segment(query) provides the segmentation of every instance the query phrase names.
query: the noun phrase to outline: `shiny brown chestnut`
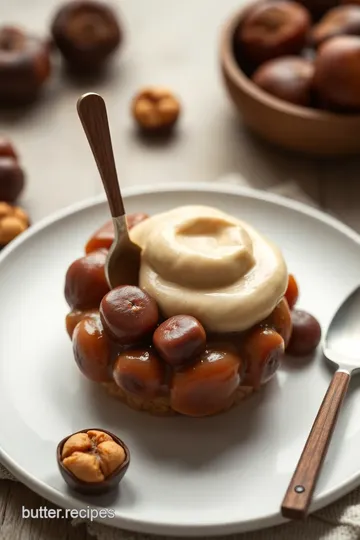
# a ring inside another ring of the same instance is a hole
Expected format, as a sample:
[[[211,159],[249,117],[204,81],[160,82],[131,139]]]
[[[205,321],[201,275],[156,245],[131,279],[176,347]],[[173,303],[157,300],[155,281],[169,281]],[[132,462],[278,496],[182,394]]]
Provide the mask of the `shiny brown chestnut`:
[[[303,58],[292,56],[284,56],[284,57],[271,60],[261,65],[255,72],[252,77],[253,82],[262,89],[272,95],[278,98],[288,102],[303,106],[310,106],[312,99],[312,86],[314,71],[314,66],[312,62]]]
[[[169,364],[174,367],[185,365],[193,360],[205,351],[206,345],[206,333],[204,328],[200,322],[194,317],[187,315],[176,315],[161,323],[155,331],[153,335],[153,343],[160,356]]]
[[[277,57],[298,54],[306,43],[307,36],[311,23],[309,11],[297,2],[281,0],[274,0],[270,2],[261,2],[247,12],[234,37],[234,42],[236,53],[252,65],[257,66],[266,61]]]
[[[17,28],[6,26],[0,27],[0,105],[4,106],[8,105],[27,104],[33,101],[38,95],[40,90],[51,74],[51,67],[50,54],[48,44],[44,42],[39,38],[27,35],[21,30]]]
[[[71,489],[85,495],[102,495],[115,489],[123,478],[127,471],[130,463],[130,451],[126,444],[118,437],[114,434],[102,428],[88,428],[74,433],[66,437],[59,442],[56,452],[56,457],[59,470],[64,480]],[[103,474],[103,480],[99,474],[99,481],[89,482],[80,479],[63,464],[63,453],[64,447],[68,440],[72,437],[79,434],[85,434],[93,432],[105,435],[103,442],[111,440],[122,448],[124,453],[124,459],[120,465],[109,474]]]
[[[14,203],[22,192],[25,184],[25,175],[23,170],[16,159],[13,157],[7,156],[9,157],[0,157],[0,200],[6,202]]]
[[[122,30],[114,12],[106,3],[93,0],[72,0],[60,7],[53,20],[51,28],[53,39],[68,66],[82,72],[97,72],[105,63],[120,45],[122,40]]]
[[[101,301],[100,308],[100,316],[105,331],[112,339],[121,344],[133,344],[143,340],[154,331],[159,319],[159,313],[157,303],[149,294],[138,287],[130,285],[123,285],[113,289],[105,295]]]
[[[86,254],[88,254],[99,249],[105,249],[109,250],[115,238],[113,222],[111,220],[107,222],[94,233],[88,241],[85,247]],[[127,214],[126,218],[128,229],[130,230],[138,224],[148,218],[148,214],[138,212],[140,213]]]
[[[320,46],[315,61],[314,88],[318,99],[323,107],[336,112],[352,113],[356,113],[360,112],[360,65],[359,61],[360,53],[360,37],[356,36],[338,36],[327,41]]]
[[[317,319],[307,312],[302,310],[293,310],[292,315],[293,329],[291,338],[286,350],[287,353],[292,356],[304,356],[312,353],[317,347],[321,339],[322,332],[321,327]]]
[[[340,35],[360,35],[360,6],[352,5],[345,5],[336,7],[325,14],[318,24],[314,26],[311,32],[311,42],[316,47],[327,40]]]

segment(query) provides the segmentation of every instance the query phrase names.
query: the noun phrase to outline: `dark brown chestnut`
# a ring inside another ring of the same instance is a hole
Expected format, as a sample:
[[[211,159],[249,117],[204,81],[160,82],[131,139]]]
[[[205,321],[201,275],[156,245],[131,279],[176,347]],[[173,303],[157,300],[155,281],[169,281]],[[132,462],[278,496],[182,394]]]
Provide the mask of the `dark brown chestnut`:
[[[130,462],[130,451],[124,442],[114,434],[102,428],[89,428],[74,433],[61,440],[57,446],[56,457],[59,470],[64,480],[71,489],[85,495],[100,495],[114,490],[127,472]]]
[[[94,0],[72,0],[61,6],[55,15],[51,27],[53,39],[68,66],[82,72],[97,72],[105,63],[119,46],[122,40],[122,33],[118,19],[112,9],[105,3]]]
[[[268,60],[282,56],[295,55],[299,53],[306,43],[307,36],[311,23],[309,11],[297,2],[282,0],[275,0],[270,2],[261,2],[248,11],[235,34],[235,45],[236,53],[252,65],[256,66]]]
[[[153,335],[153,343],[160,356],[169,364],[174,367],[184,365],[188,363],[205,351],[206,345],[206,333],[204,328],[200,322],[194,317],[187,315],[177,315],[168,319],[158,326]]]
[[[311,14],[314,21],[318,20],[329,10],[333,8],[339,4],[339,0],[298,0],[300,4],[307,8]]]
[[[13,144],[11,140],[3,136],[0,136],[0,158],[7,157],[13,158],[13,159],[17,160],[18,156]]]
[[[85,247],[86,254],[88,254],[99,249],[105,249],[109,250],[113,242],[115,237],[114,232],[114,228],[112,220],[107,222],[94,233],[88,241]],[[146,213],[138,213],[130,214],[126,216],[127,224],[129,230],[130,230],[139,223],[143,221],[149,217]]]
[[[48,44],[38,38],[27,35],[21,30],[13,27],[4,26],[0,28],[0,105],[4,106],[9,105],[26,104],[32,102],[38,95],[40,90],[51,74],[51,66],[49,49]]]
[[[14,203],[22,192],[25,184],[25,173],[15,157],[0,157],[0,200],[6,202]]]
[[[106,280],[105,271],[105,263],[107,254],[107,250],[98,250],[74,261],[70,266],[67,271],[65,279],[65,289],[64,291],[66,300],[72,309],[84,310],[98,308],[101,301],[105,294],[110,290]]]
[[[138,287],[129,285],[123,285],[116,288],[107,293],[102,300],[100,306],[100,315],[105,330],[112,339],[122,344],[132,344],[141,341],[154,331],[159,319],[159,313],[157,303],[149,294]]]
[[[252,79],[255,84],[270,94],[282,100],[303,106],[310,106],[312,99],[312,87],[314,71],[314,66],[311,61],[298,57],[293,57],[289,56],[268,61],[261,65],[255,72]]]
[[[294,310],[292,313],[293,329],[291,338],[286,350],[287,353],[292,356],[304,356],[312,353],[317,347],[321,339],[321,327],[317,319],[310,314],[302,310]]]
[[[360,37],[356,36],[339,36],[331,39],[322,44],[319,48],[315,62],[314,87],[319,101],[324,108],[337,112],[351,113],[360,111]]]
[[[330,38],[341,35],[360,35],[360,6],[352,5],[345,5],[336,7],[325,14],[318,24],[314,26],[311,32],[311,42],[316,47]]]

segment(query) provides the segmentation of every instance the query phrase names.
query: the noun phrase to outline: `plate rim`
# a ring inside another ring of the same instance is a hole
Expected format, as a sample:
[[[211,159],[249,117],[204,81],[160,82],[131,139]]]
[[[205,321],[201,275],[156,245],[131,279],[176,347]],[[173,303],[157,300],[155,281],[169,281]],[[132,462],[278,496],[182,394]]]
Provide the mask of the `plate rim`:
[[[163,183],[152,185],[140,185],[124,188],[122,192],[125,200],[130,197],[158,193],[171,193],[180,191],[207,192],[244,197],[291,209],[328,225],[333,229],[343,234],[360,246],[360,234],[333,216],[326,213],[320,209],[275,193],[246,186],[240,186],[229,184],[220,185],[205,182],[193,184],[188,182],[179,182],[171,185]],[[247,521],[202,525],[183,525],[179,523],[175,525],[163,524],[153,521],[130,518],[116,517],[110,520],[94,520],[100,523],[131,531],[149,534],[156,534],[174,536],[213,536],[221,534],[232,534],[258,530],[289,522],[277,513],[256,520],[252,519]],[[43,481],[35,478],[19,465],[15,461],[8,453],[3,451],[0,442],[0,462],[20,481],[33,491],[53,503],[63,508],[71,508],[81,509],[89,507],[89,503],[83,503],[70,494],[60,492]],[[4,248],[0,254],[0,273],[2,264],[10,254],[41,231],[57,222],[61,221],[72,215],[87,209],[106,203],[106,195],[100,194],[77,202],[59,210],[40,220]],[[334,487],[327,490],[322,496],[315,499],[311,507],[311,512],[316,511],[334,502],[360,485],[360,467],[358,472],[354,474],[347,480]],[[102,508],[95,505],[90,505],[94,508]]]

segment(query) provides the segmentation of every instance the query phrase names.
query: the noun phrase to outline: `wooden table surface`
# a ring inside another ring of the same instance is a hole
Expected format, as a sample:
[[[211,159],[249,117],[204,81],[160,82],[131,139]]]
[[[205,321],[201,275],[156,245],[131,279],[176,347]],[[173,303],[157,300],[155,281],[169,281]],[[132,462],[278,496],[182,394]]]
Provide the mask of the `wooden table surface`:
[[[254,188],[263,189],[290,181],[296,183],[325,210],[333,212],[345,222],[360,232],[360,159],[318,160],[281,152],[258,140],[241,125],[224,93],[218,71],[216,46],[221,22],[240,4],[242,0],[181,0],[174,15],[175,1],[161,0],[123,0],[116,3],[127,30],[127,40],[122,54],[117,56],[108,76],[104,80],[86,84],[68,79],[56,64],[51,82],[41,101],[30,110],[10,113],[0,113],[0,131],[12,137],[20,153],[28,181],[22,202],[36,221],[62,207],[101,192],[101,186],[75,111],[76,98],[85,91],[99,91],[107,100],[120,178],[123,185],[186,181],[215,181],[228,173],[240,173]],[[28,508],[53,507],[21,484],[9,481],[0,481],[0,538],[27,540],[63,539],[72,540],[90,538],[84,525],[75,528],[65,520],[21,520],[21,505]],[[129,102],[134,92],[144,84],[168,85],[178,93],[183,103],[183,116],[177,135],[168,144],[152,144],[138,139],[135,135],[129,113]],[[13,0],[2,5],[2,21],[17,22],[34,31],[45,33],[58,0]]]

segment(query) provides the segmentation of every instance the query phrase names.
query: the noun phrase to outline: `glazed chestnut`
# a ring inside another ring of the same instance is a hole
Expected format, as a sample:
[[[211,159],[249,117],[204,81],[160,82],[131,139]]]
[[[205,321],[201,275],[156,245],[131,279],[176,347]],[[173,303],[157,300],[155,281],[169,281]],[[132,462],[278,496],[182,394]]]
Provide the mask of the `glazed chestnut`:
[[[343,112],[360,112],[360,65],[359,61],[360,53],[360,37],[354,36],[341,36],[332,38],[320,46],[318,52],[315,62],[314,87],[319,100],[324,107],[334,111]]]
[[[124,351],[120,353],[115,362],[113,370],[113,378],[116,384],[125,392],[146,399],[152,399],[160,395],[165,383],[165,367],[160,360],[155,351],[148,347],[144,348]]]
[[[177,122],[181,111],[181,106],[179,101],[175,95],[168,89],[156,87],[143,88],[133,99],[132,108],[132,115],[138,126],[143,132],[162,135],[171,131]]]
[[[336,7],[325,14],[318,24],[314,26],[311,32],[311,38],[312,44],[316,47],[330,38],[341,35],[360,35],[360,6],[352,5],[344,5]]]
[[[264,63],[256,70],[252,77],[253,82],[262,89],[272,95],[285,101],[304,106],[310,106],[312,98],[312,84],[314,72],[314,67],[311,61],[298,57],[287,56],[289,57],[278,58]]]
[[[299,290],[297,282],[295,278],[292,274],[289,274],[288,279],[288,284],[285,296],[286,299],[290,310],[292,310],[296,304],[298,300],[299,296]]]
[[[76,326],[72,335],[73,345],[73,350],[76,363],[81,372],[90,380],[96,382],[109,382],[112,380],[110,371],[111,355],[111,344],[104,332],[101,323],[100,318],[94,316],[81,319]]]
[[[267,61],[278,57],[298,54],[305,45],[311,22],[310,14],[303,6],[296,2],[283,0],[276,0],[269,2],[261,2],[246,14],[235,35],[235,49],[237,53],[255,66]]]
[[[12,143],[8,138],[4,137],[0,137],[0,158],[7,157],[13,158],[13,159],[17,160],[18,156],[13,144]]]
[[[255,328],[246,338],[243,346],[244,352],[244,357],[246,361],[247,367],[244,384],[251,386],[256,390],[269,381],[275,374],[279,366],[284,355],[285,346],[283,338],[275,330],[268,328]]]
[[[171,389],[171,406],[173,410],[181,414],[194,417],[201,417],[219,413],[229,408],[234,402],[236,390],[240,382],[240,373],[242,369],[242,361],[239,355],[229,348],[217,348],[215,346],[206,350],[200,357],[197,363],[181,371],[174,373]]]
[[[262,326],[269,327],[275,330],[279,333],[284,340],[285,344],[285,348],[288,344],[291,336],[292,330],[292,321],[291,312],[288,304],[286,298],[283,298],[280,302],[276,307],[272,313],[261,325]]]
[[[293,329],[291,338],[286,350],[287,353],[292,356],[304,356],[312,353],[318,345],[321,339],[321,327],[318,321],[310,314],[301,310],[294,310],[292,313]]]
[[[14,202],[22,192],[25,184],[25,176],[23,170],[15,157],[0,157],[0,200],[7,202]],[[1,84],[1,78],[0,80],[0,86]]]
[[[86,254],[88,254],[99,249],[105,249],[109,250],[113,242],[114,238],[114,229],[112,221],[108,221],[101,227],[96,231],[88,241],[85,247]],[[135,213],[126,216],[128,229],[131,230],[134,226],[143,221],[149,217],[146,213]]]
[[[122,440],[112,433],[104,429],[90,428],[75,433],[65,438],[58,444],[56,454],[59,470],[64,480],[73,490],[86,495],[98,495],[106,493],[116,488],[127,471],[130,461],[130,453],[128,448]]]
[[[181,366],[188,363],[205,351],[206,343],[206,335],[205,330],[199,321],[194,317],[187,315],[177,315],[168,319],[158,326],[153,335],[153,343],[160,356],[169,364],[175,367]]]
[[[5,106],[9,104],[27,104],[34,100],[38,95],[40,90],[49,77],[51,72],[51,67],[49,49],[47,44],[41,40],[35,37],[29,36],[19,29],[11,27],[4,26],[0,28],[0,105]]]
[[[155,328],[158,322],[159,316],[158,307],[156,301],[144,291],[135,286],[127,285],[117,287],[106,294],[102,300],[100,306],[100,315],[105,330],[112,339],[122,344],[132,344],[140,341],[147,337]]]
[[[53,39],[68,66],[82,72],[97,72],[110,58],[119,46],[122,40],[122,33],[118,19],[112,9],[105,3],[94,0],[72,0],[60,7],[53,20],[51,28]]]
[[[81,321],[86,318],[90,318],[99,319],[99,309],[92,309],[90,310],[74,310],[68,313],[65,320],[66,328],[68,334],[71,340],[72,339],[73,333],[77,324]]]
[[[110,290],[106,280],[104,267],[107,254],[106,250],[99,250],[76,260],[71,264],[67,271],[65,279],[65,297],[67,302],[72,309],[86,310],[87,309],[98,308],[101,301],[105,294]]]

